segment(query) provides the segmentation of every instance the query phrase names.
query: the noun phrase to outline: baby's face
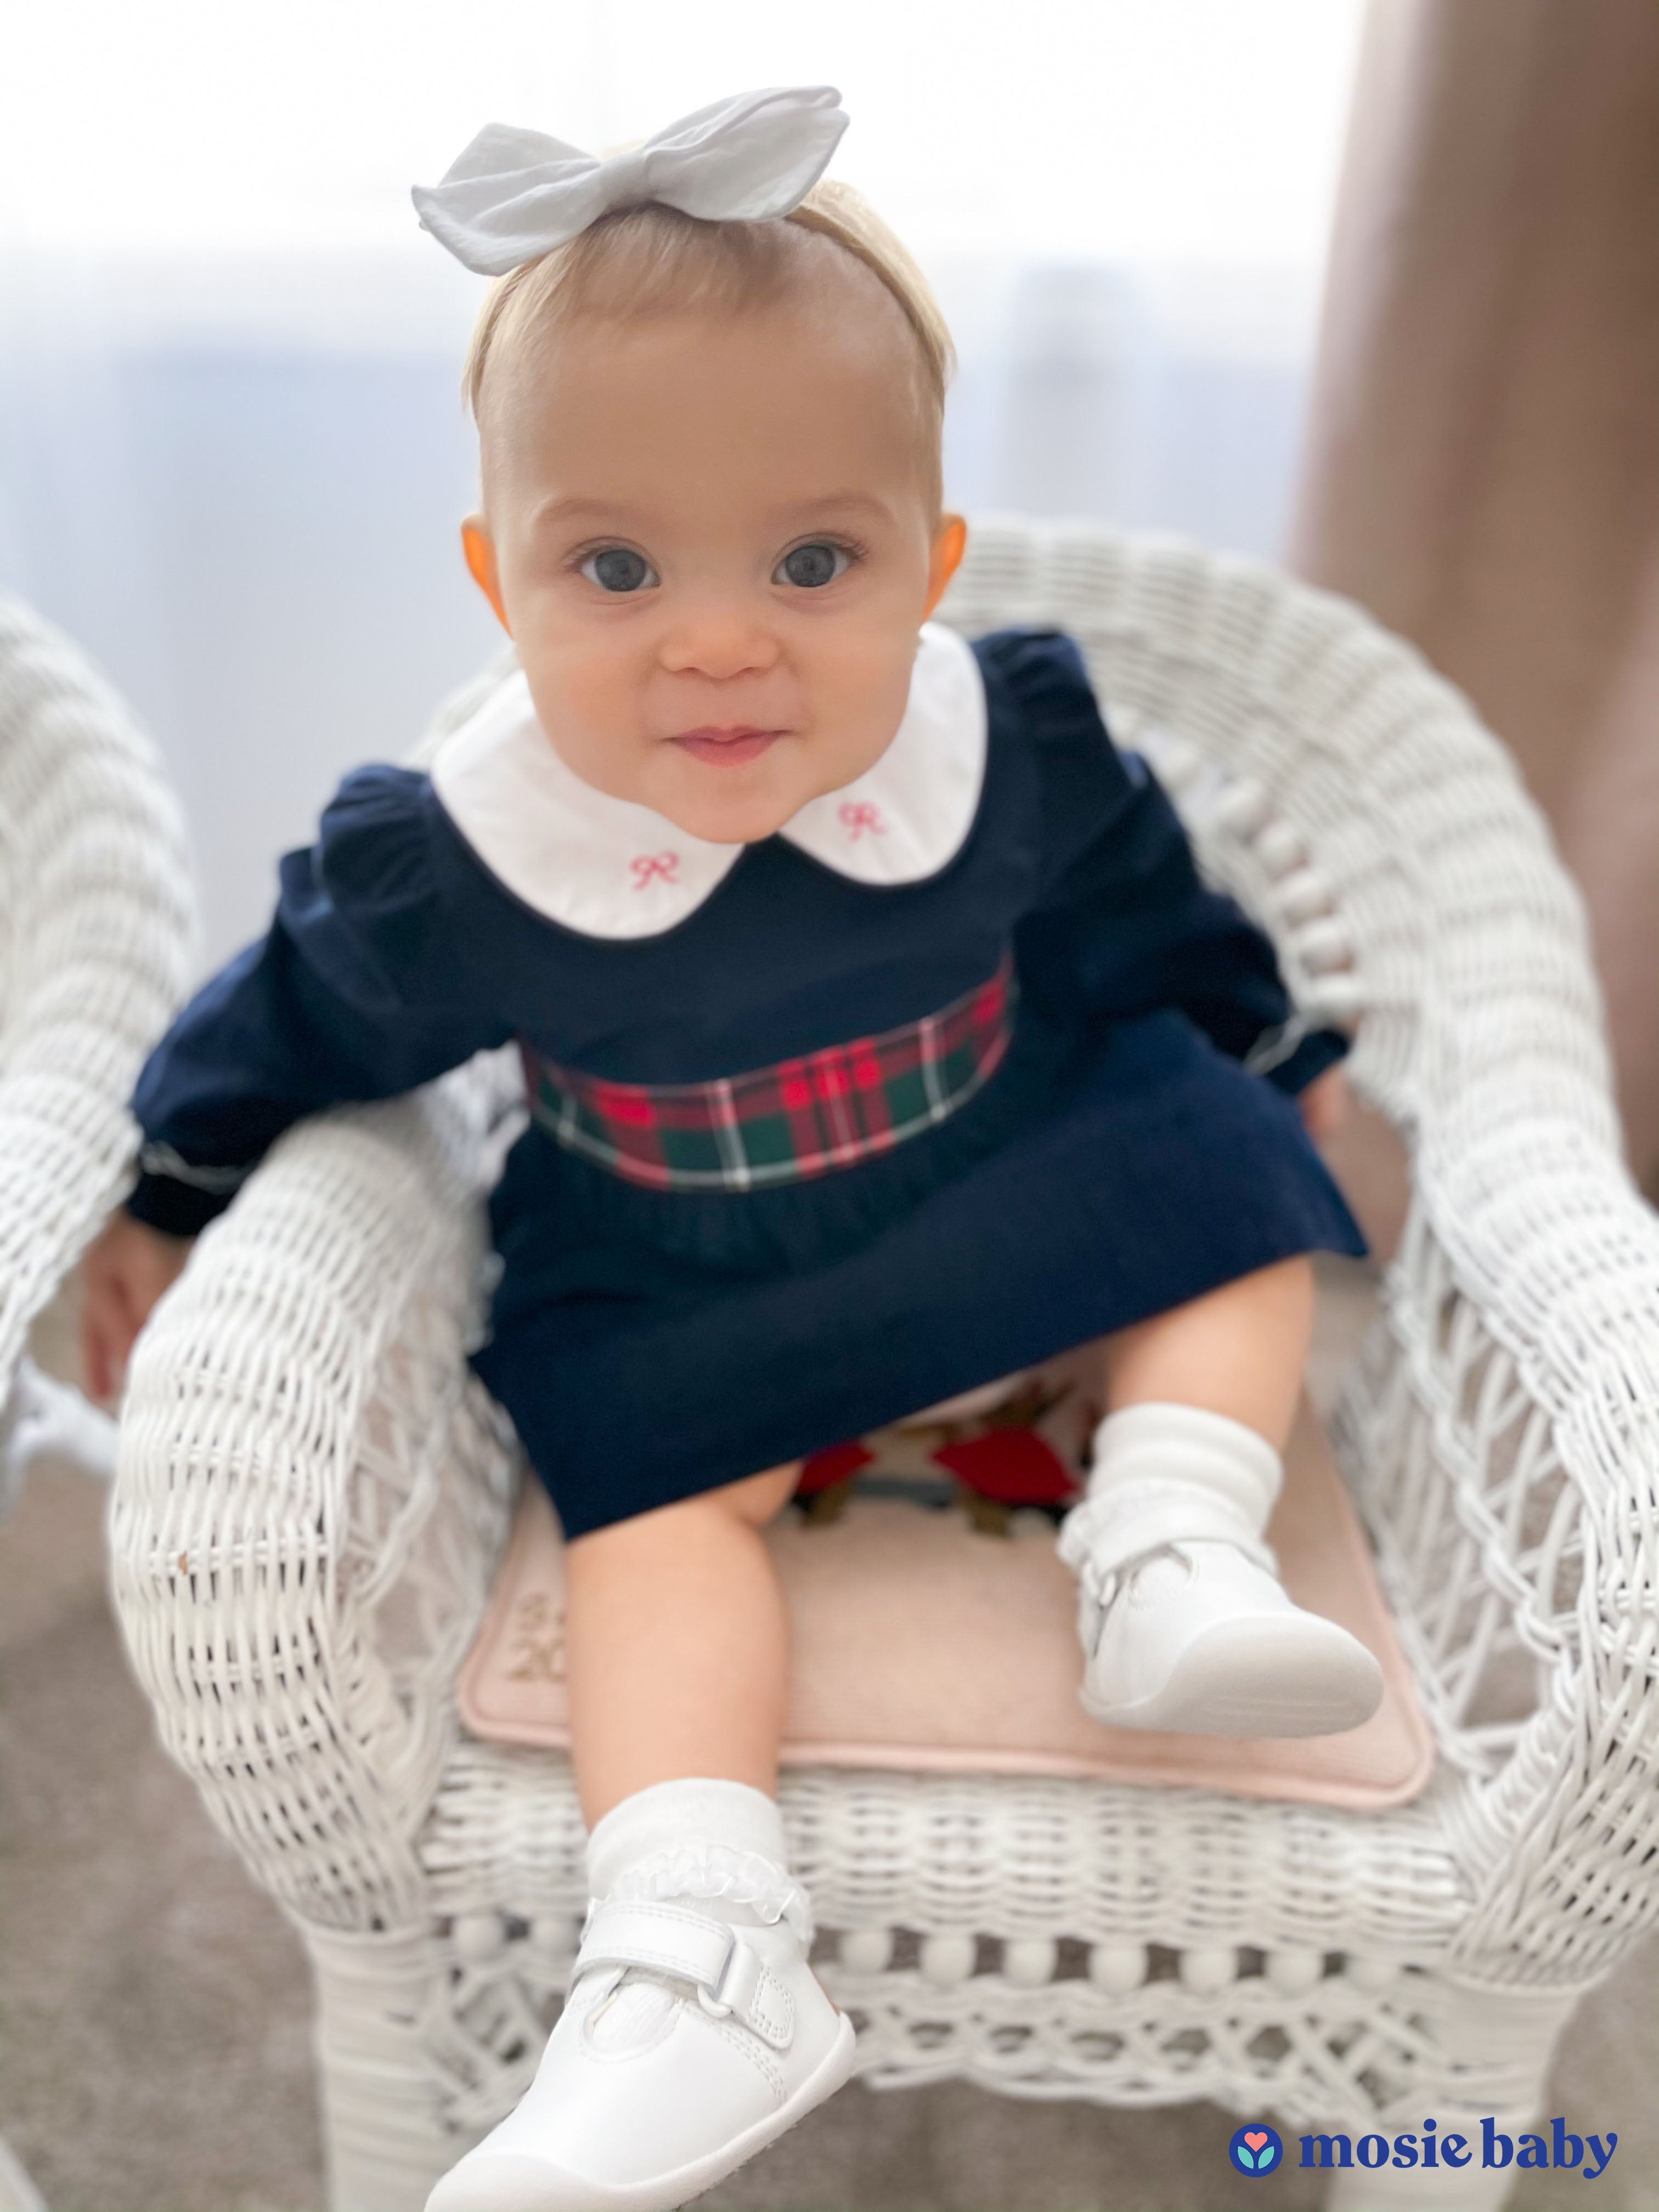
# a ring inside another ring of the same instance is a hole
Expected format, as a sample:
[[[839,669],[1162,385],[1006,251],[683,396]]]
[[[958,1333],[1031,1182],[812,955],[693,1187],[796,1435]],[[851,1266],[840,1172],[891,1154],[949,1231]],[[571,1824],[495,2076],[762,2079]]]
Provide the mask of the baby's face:
[[[649,806],[686,831],[714,842],[750,842],[771,835],[810,799],[847,784],[880,757],[902,719],[921,625],[947,580],[963,540],[958,517],[933,525],[897,345],[910,341],[863,318],[787,307],[717,321],[689,313],[581,327],[551,339],[539,361],[509,363],[485,421],[484,504],[468,550],[514,638],[543,729],[568,766],[590,786]]]

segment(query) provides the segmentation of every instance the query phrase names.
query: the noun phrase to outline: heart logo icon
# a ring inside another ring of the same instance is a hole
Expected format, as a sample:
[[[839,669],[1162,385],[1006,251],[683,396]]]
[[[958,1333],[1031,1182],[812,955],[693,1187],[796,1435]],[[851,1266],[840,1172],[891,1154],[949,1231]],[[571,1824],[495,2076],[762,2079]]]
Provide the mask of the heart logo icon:
[[[1264,2124],[1237,2130],[1230,2143],[1230,2154],[1236,2172],[1256,2176],[1264,2175],[1279,2163],[1283,2143],[1273,2128]]]

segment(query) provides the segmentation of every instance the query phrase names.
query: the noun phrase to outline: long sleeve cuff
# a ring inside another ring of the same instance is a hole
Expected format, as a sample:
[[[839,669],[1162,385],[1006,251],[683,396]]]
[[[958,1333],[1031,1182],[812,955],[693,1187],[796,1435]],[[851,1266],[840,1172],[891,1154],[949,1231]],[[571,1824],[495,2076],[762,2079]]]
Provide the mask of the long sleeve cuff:
[[[1257,1069],[1272,1085],[1291,1095],[1297,1094],[1347,1055],[1351,1042],[1341,1032],[1328,1028],[1308,1031],[1283,1057]]]
[[[131,1217],[169,1236],[192,1237],[229,1206],[240,1186],[252,1170],[252,1166],[198,1167],[184,1161],[167,1146],[149,1141],[140,1149],[138,1181],[125,1201],[125,1209]]]

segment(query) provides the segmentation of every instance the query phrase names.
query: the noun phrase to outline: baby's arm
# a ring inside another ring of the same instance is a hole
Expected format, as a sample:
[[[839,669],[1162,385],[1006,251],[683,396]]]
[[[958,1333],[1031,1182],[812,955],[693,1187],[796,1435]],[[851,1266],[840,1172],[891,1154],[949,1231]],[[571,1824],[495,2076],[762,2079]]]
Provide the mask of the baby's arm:
[[[1169,1001],[1180,1005],[1221,1048],[1255,1066],[1276,1086],[1297,1097],[1305,1126],[1316,1139],[1332,1136],[1346,1116],[1350,1091],[1340,1064],[1349,1041],[1337,1030],[1304,1026],[1295,1013],[1271,939],[1225,895],[1207,890],[1199,878],[1188,840],[1174,806],[1138,757],[1124,763],[1133,792],[1124,845],[1133,856],[1130,895],[1136,903],[1143,957],[1150,957],[1159,973]]]
[[[142,1070],[132,1107],[143,1136],[137,1188],[87,1256],[82,1329],[88,1385],[97,1397],[109,1396],[149,1310],[182,1269],[193,1237],[224,1208],[276,1138],[300,1119],[337,1103],[387,1097],[416,1087],[509,1036],[512,1028],[480,999],[433,972],[459,939],[450,931],[408,806],[400,806],[397,772],[373,771],[350,780],[325,817],[319,844],[283,858],[280,902],[268,933],[215,975],[179,1017]]]
[[[155,1304],[183,1269],[193,1240],[165,1236],[120,1209],[112,1216],[82,1260],[81,1312],[83,1382],[88,1395],[98,1403],[108,1402],[118,1392],[133,1343]]]
[[[1310,1134],[1319,1142],[1334,1135],[1346,1121],[1352,1098],[1345,1072],[1340,1066],[1333,1066],[1312,1080],[1298,1095],[1298,1104]]]
[[[1315,1133],[1327,1133],[1341,1114],[1345,1085],[1322,1081],[1347,1052],[1347,1039],[1333,1030],[1304,1028],[1286,990],[1272,941],[1230,897],[1203,884],[1181,818],[1150,769],[1136,755],[1119,755],[1101,727],[1097,738],[1117,798],[1103,820],[1097,799],[1090,829],[1072,848],[1026,928],[1071,936],[1078,991],[1093,1008],[1109,1017],[1127,1017],[1178,1006],[1225,1053],[1261,1073],[1274,1087],[1304,1097],[1304,1112]]]

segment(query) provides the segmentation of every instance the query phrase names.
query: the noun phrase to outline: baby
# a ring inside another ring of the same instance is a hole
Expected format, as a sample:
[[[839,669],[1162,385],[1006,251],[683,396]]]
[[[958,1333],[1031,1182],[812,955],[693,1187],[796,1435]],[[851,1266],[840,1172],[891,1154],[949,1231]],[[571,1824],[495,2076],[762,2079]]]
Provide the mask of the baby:
[[[1356,1725],[1381,1693],[1375,1662],[1339,1628],[1291,1605],[1263,1540],[1309,1343],[1313,1250],[1364,1249],[1303,1123],[1331,1107],[1342,1040],[1297,1024],[1265,937],[1198,879],[1177,819],[1145,766],[1112,747],[1073,641],[1042,629],[966,639],[930,619],[963,554],[964,521],[943,507],[939,441],[951,342],[916,266],[855,193],[819,180],[847,118],[824,88],[763,91],[716,104],[603,164],[532,133],[487,130],[418,205],[427,227],[471,267],[496,275],[466,370],[482,446],[482,506],[463,531],[467,564],[514,641],[519,665],[422,772],[372,766],[346,778],[310,848],[286,856],[271,930],[203,989],[143,1074],[141,1179],[87,1269],[88,1374],[103,1392],[189,1245],[286,1127],[338,1101],[391,1096],[510,1041],[522,1049],[532,1115],[491,1201],[501,1276],[478,1364],[558,1508],[568,1543],[568,1690],[593,1901],[564,2011],[521,2106],[436,2187],[428,2212],[642,2212],[684,2203],[833,2093],[854,2066],[854,2033],[807,1966],[811,1901],[790,1873],[776,1795],[787,1626],[761,1530],[790,1500],[803,1455],[1087,1341],[1102,1339],[1109,1409],[1060,1551],[1079,1575],[1085,1706],[1111,1726],[1288,1735]]]

